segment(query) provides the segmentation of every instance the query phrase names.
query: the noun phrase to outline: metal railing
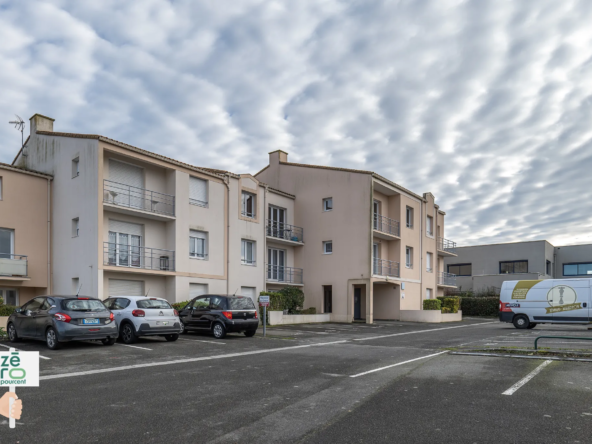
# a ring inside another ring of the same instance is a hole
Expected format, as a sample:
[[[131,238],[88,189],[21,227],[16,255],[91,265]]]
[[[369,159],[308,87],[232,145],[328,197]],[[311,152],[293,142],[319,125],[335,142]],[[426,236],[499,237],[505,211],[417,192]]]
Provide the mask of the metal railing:
[[[0,253],[0,276],[28,276],[28,257],[24,255],[12,254],[4,253]]]
[[[252,265],[252,266],[256,265],[256,260],[252,259],[248,259],[242,258],[241,260],[241,264],[246,265]]]
[[[445,251],[451,253],[456,254],[456,243],[452,241],[442,238],[438,238],[437,245],[438,250]]]
[[[380,259],[378,258],[373,258],[373,274],[383,276],[400,277],[400,265],[398,262]]]
[[[439,272],[438,275],[438,285],[456,286],[456,275],[454,274],[443,272]]]
[[[205,259],[209,256],[208,255],[207,253],[191,253],[190,251],[190,258]]]
[[[133,268],[166,271],[175,271],[175,251],[137,246],[133,246],[128,244],[120,244],[104,242],[104,265]]]
[[[393,235],[399,237],[400,235],[400,222],[382,215],[374,213],[373,228],[378,231]]]
[[[241,215],[244,217],[251,218],[255,218],[255,214],[254,212],[242,211],[241,210]]]
[[[104,203],[106,203],[161,214],[175,216],[175,196],[148,190],[104,179]]]
[[[545,338],[552,339],[556,339],[583,340],[592,340],[592,338],[590,337],[581,337],[561,336],[539,336],[535,339],[534,346],[534,350],[538,352],[538,342],[539,340]]]
[[[296,242],[303,243],[303,228],[284,223],[266,219],[266,232],[267,236],[291,241]]]
[[[267,264],[267,281],[271,281],[275,282],[297,284],[303,284],[303,269],[299,268],[290,267]]]
[[[203,201],[196,199],[189,198],[189,203],[192,205],[203,207],[206,207],[206,209],[209,205],[207,201]]]

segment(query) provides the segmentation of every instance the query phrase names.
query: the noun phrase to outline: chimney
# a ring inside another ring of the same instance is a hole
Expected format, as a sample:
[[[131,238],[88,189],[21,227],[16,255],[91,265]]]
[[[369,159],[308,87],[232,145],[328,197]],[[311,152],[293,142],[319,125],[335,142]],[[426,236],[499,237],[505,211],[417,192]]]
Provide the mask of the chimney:
[[[34,114],[30,119],[30,135],[36,134],[37,131],[42,131],[53,132],[53,123],[55,119],[38,114]]]
[[[279,164],[279,162],[287,162],[288,160],[288,153],[284,151],[280,150],[275,150],[277,151],[270,152],[269,155],[269,163],[270,165],[275,164]]]

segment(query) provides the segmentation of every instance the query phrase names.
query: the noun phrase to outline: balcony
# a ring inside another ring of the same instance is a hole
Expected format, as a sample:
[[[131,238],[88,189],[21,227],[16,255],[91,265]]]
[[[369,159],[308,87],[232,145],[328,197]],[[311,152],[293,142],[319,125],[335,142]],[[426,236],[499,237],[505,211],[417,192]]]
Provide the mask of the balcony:
[[[276,221],[266,220],[266,236],[271,240],[279,243],[291,245],[303,245],[303,228]]]
[[[396,239],[400,238],[400,225],[399,221],[374,213],[373,222],[373,228],[375,232],[375,236],[383,239],[390,240],[396,238]]]
[[[10,254],[6,253],[0,253],[0,279],[7,278],[10,280],[23,280],[28,279],[28,257],[23,255]]]
[[[439,272],[438,275],[438,279],[437,286],[452,287],[456,287],[456,275],[454,274],[443,272]]]
[[[276,283],[296,285],[303,285],[303,269],[297,268],[274,265],[267,264],[267,283]]]
[[[119,267],[124,267],[128,269],[140,269],[160,271],[175,271],[175,251],[137,246],[133,246],[128,244],[120,244],[104,242],[104,265]]]
[[[175,196],[139,188],[104,179],[104,184],[103,201],[104,205],[110,207],[113,211],[127,213],[131,212],[135,214],[139,211],[151,216],[155,219],[164,220],[169,220],[175,216]]]
[[[438,238],[437,243],[438,256],[457,256],[456,249],[456,243],[452,241],[442,238]]]
[[[397,262],[375,258],[373,258],[373,274],[375,275],[393,277],[400,277],[400,264]]]

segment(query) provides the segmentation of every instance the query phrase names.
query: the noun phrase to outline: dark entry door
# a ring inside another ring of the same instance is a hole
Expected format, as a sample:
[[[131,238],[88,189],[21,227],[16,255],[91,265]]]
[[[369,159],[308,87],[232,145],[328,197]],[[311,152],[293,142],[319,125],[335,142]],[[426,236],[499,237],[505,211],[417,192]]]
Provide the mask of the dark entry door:
[[[332,286],[324,286],[324,313],[332,313]]]
[[[361,319],[361,289],[359,288],[354,288],[354,319],[357,320]]]

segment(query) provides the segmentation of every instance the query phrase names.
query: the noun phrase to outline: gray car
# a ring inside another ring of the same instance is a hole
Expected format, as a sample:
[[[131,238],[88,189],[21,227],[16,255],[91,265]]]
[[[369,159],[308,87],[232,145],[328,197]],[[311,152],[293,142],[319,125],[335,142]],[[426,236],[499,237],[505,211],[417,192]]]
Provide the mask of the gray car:
[[[53,350],[59,349],[62,342],[88,340],[100,340],[105,345],[113,345],[118,337],[118,331],[113,315],[103,304],[99,299],[86,297],[72,296],[52,296],[36,297],[19,308],[8,318],[7,325],[8,336],[11,342],[17,342],[24,338],[45,340],[48,347]]]

